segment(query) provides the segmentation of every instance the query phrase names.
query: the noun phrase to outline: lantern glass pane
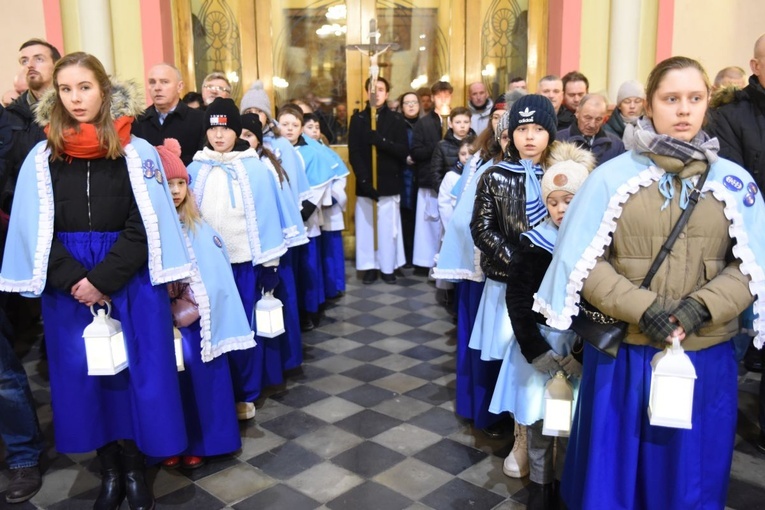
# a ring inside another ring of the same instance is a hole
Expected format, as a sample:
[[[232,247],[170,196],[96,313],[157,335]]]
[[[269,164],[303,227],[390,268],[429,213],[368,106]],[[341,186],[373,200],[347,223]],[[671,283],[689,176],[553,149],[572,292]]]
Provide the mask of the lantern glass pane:
[[[566,400],[546,399],[545,403],[544,428],[565,431],[569,431],[571,426],[571,401]]]

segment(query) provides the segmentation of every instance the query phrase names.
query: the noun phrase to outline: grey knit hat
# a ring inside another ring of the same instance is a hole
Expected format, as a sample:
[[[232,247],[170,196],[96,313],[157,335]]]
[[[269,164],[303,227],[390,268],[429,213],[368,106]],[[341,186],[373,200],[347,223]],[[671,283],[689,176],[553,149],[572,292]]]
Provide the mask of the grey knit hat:
[[[264,112],[269,120],[273,118],[270,100],[263,87],[263,82],[259,80],[254,82],[248,91],[243,96],[240,105],[240,113],[242,113],[249,108],[256,108],[261,111]]]
[[[645,90],[642,84],[635,80],[630,80],[622,83],[618,90],[616,104],[617,108],[621,103],[624,100],[631,97],[637,97],[645,99]]]

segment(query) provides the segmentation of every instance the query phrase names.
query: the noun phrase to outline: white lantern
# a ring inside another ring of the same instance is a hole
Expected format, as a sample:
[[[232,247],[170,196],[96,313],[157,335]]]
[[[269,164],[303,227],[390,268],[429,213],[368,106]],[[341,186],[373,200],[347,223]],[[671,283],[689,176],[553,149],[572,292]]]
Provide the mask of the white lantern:
[[[177,370],[179,372],[185,370],[183,355],[182,340],[182,334],[179,329],[174,327],[173,329],[174,343],[174,348]]]
[[[281,301],[273,296],[272,292],[266,292],[256,305],[256,323],[257,329],[256,334],[262,337],[273,338],[285,333],[283,313],[283,305]]]
[[[676,337],[673,337],[672,345],[654,356],[651,363],[652,372],[648,413],[651,425],[687,429],[692,429],[692,419],[693,397],[696,374],[695,368]]]
[[[99,309],[97,314],[91,305],[90,310],[94,317],[93,321],[83,330],[88,369],[88,375],[96,376],[107,375],[114,375],[127,368],[128,363],[123,333],[120,322],[111,318],[111,304],[106,302],[107,310]]]
[[[563,371],[558,371],[553,378],[548,381],[545,388],[545,404],[542,434],[548,436],[568,437],[570,435],[572,419],[573,403],[573,390]]]

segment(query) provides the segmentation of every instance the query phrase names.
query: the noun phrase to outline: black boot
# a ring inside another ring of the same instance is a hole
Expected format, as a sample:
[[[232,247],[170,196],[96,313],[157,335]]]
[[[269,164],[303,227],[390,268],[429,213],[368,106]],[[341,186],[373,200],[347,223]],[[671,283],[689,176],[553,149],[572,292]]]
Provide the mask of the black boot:
[[[125,483],[127,499],[131,510],[150,510],[154,509],[155,503],[151,489],[146,482],[145,476],[146,470],[144,455],[138,450],[134,442],[130,441],[126,441],[125,448],[123,452],[123,458],[125,469]]]
[[[552,483],[548,484],[538,484],[532,481],[528,487],[529,491],[529,495],[527,505],[527,510],[558,510],[558,499]]]
[[[122,474],[121,456],[122,450],[118,442],[112,442],[97,450],[97,454],[101,465],[101,487],[99,495],[94,505],[94,510],[117,510],[125,497],[125,486]]]

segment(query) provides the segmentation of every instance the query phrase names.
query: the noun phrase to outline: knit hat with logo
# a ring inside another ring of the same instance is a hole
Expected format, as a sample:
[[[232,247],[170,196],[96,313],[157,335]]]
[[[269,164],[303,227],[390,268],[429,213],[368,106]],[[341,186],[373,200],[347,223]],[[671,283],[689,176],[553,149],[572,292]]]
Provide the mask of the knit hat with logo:
[[[537,94],[528,94],[518,99],[511,107],[509,111],[509,117],[508,130],[511,135],[518,126],[526,124],[537,124],[543,127],[549,134],[550,141],[554,140],[557,132],[557,115],[551,102],[547,97]]]
[[[241,120],[239,111],[233,99],[217,97],[213,102],[208,105],[205,111],[206,118],[205,127],[206,130],[218,126],[223,126],[233,130],[239,138],[242,128]]]

